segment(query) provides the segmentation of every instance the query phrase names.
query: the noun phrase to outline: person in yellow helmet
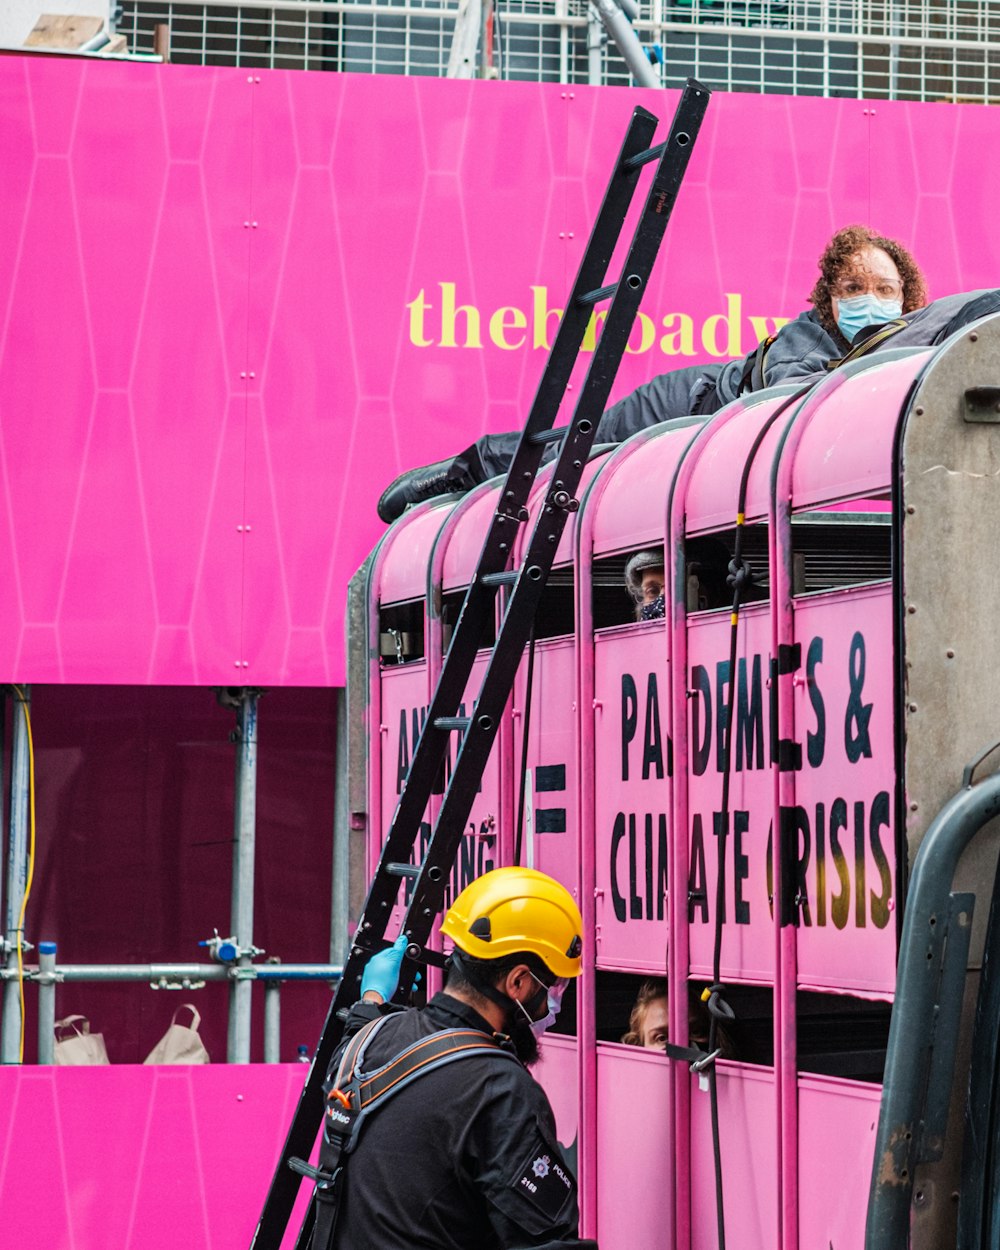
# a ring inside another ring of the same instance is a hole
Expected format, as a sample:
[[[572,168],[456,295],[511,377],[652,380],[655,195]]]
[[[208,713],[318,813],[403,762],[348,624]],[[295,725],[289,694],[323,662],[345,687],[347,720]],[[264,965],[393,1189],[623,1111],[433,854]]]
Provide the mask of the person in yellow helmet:
[[[352,1008],[326,1084],[334,1121],[350,1120],[358,1089],[392,1088],[358,1128],[350,1122],[340,1131],[347,1146],[334,1165],[340,1168],[332,1230],[313,1240],[312,1250],[377,1247],[381,1250],[507,1250],[516,1247],[592,1247],[597,1243],[578,1240],[577,1182],[556,1138],[555,1119],[545,1093],[526,1069],[538,1056],[538,1037],[555,1018],[566,986],[581,970],[582,920],[572,895],[551,877],[528,868],[499,868],[475,880],[455,899],[440,928],[453,945],[444,988],[421,1010],[392,1005],[407,942],[404,936],[369,960],[362,981],[361,1001]]]

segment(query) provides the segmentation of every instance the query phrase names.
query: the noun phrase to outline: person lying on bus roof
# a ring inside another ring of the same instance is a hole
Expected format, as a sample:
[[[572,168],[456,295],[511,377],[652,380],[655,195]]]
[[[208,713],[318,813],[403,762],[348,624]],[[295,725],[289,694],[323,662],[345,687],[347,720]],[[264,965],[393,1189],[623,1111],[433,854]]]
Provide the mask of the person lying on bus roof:
[[[527,1070],[538,1056],[538,1039],[555,1020],[567,983],[581,971],[582,919],[571,894],[555,880],[530,868],[506,867],[483,874],[460,893],[445,916],[440,931],[454,943],[443,989],[422,1010],[392,1005],[408,940],[404,935],[368,962],[361,982],[361,1001],[353,1006],[324,1086],[328,1101],[319,1169],[328,1176],[341,1169],[334,1185],[319,1177],[312,1250],[369,1246],[385,1250],[457,1250],[547,1246],[597,1250],[596,1242],[578,1240],[577,1180],[558,1143],[553,1112],[544,1091]]]
[[[628,1031],[620,1038],[623,1044],[662,1051],[669,1040],[668,997],[667,983],[664,979],[650,978],[642,983],[630,1015]],[[708,1051],[710,1016],[695,987],[691,987],[688,1022],[689,1046]],[[735,1058],[735,1048],[729,1034],[722,1025],[717,1025],[716,1044],[723,1058]]]
[[[968,292],[928,302],[926,281],[915,259],[902,244],[859,224],[836,231],[818,260],[820,274],[807,300],[813,306],[764,341],[745,358],[720,364],[686,366],[660,375],[605,411],[598,424],[594,445],[619,443],[643,428],[694,415],[710,414],[741,395],[788,382],[815,383],[843,360],[887,346],[925,346],[939,343],[965,324],[1000,308],[1000,290]],[[442,494],[462,492],[507,471],[521,436],[519,432],[484,435],[460,454],[401,474],[386,488],[377,505],[379,517],[388,524],[398,518],[409,505]],[[543,459],[555,457],[559,445],[550,444]]]

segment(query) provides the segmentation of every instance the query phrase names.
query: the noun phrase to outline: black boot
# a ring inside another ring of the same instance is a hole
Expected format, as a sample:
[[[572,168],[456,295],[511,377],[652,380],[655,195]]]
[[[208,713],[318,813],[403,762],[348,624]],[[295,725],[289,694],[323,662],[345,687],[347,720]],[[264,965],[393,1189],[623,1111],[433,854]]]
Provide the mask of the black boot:
[[[396,520],[409,505],[444,494],[463,493],[487,478],[477,449],[473,447],[459,455],[420,468],[409,470],[398,476],[385,490],[378,501],[377,510],[380,519],[387,524]]]

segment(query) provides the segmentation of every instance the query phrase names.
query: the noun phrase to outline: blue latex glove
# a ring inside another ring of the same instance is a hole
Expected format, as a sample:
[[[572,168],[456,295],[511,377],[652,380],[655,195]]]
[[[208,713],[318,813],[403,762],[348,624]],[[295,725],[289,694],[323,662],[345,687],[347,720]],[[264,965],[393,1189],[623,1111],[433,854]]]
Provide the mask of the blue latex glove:
[[[391,1000],[398,986],[401,965],[409,942],[408,938],[401,934],[390,947],[373,955],[365,967],[361,984],[361,996],[370,991],[376,993],[387,1003]]]

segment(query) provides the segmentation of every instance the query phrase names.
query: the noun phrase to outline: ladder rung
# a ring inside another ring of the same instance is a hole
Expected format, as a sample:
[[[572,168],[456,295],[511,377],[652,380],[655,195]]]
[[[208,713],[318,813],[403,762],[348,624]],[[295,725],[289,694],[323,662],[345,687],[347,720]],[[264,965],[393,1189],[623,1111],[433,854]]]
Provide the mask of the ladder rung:
[[[616,291],[619,283],[611,283],[613,284],[586,292],[578,297],[577,301],[578,305],[583,306],[595,304],[606,298],[610,298]]]
[[[648,149],[639,152],[625,160],[623,166],[625,170],[630,171],[659,158],[666,148],[666,141]]]
[[[389,863],[385,865],[386,872],[392,876],[407,878],[416,878],[419,874],[420,870],[420,866],[407,863]]]
[[[471,723],[471,718],[467,717],[437,717],[433,723],[435,728],[442,730],[467,730]]]
[[[570,427],[564,426],[535,432],[528,436],[528,443],[534,445],[540,445],[561,440],[565,435]]]
[[[492,586],[511,585],[516,583],[520,575],[519,570],[509,570],[500,572],[484,574],[480,579],[481,584],[488,586]]]

